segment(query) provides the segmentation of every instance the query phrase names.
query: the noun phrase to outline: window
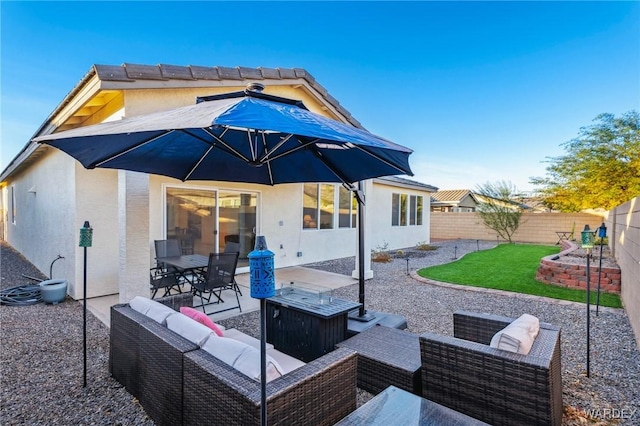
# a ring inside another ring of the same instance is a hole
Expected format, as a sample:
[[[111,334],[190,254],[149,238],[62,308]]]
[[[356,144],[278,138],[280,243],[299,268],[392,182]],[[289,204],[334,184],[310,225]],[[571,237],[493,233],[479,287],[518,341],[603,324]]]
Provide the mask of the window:
[[[337,228],[348,228],[355,227],[356,221],[357,204],[352,192],[341,186],[337,189],[335,184],[325,184],[305,183],[303,187],[303,221],[302,225],[303,229],[335,229],[337,224]]]
[[[407,224],[407,198],[408,198],[407,194],[400,194],[400,226],[406,226]]]
[[[11,223],[15,225],[16,223],[17,208],[16,204],[15,191],[15,186],[11,186]]]
[[[326,184],[319,185],[320,189],[320,229],[334,229],[335,198],[335,186]]]
[[[410,211],[409,224],[411,225],[415,225],[416,223],[416,208],[417,198],[415,195],[411,195],[410,198]]]
[[[410,198],[410,202],[409,221],[410,225],[422,225],[423,198],[422,196],[418,196],[412,195]]]
[[[356,228],[357,201],[353,194],[353,192],[348,190],[341,185],[339,188],[339,218],[338,222],[340,228]]]
[[[399,224],[400,206],[400,194],[393,193],[392,196],[392,226],[398,226]]]
[[[423,207],[423,197],[421,196],[393,193],[392,196],[392,226],[422,225],[423,221],[422,217]]]

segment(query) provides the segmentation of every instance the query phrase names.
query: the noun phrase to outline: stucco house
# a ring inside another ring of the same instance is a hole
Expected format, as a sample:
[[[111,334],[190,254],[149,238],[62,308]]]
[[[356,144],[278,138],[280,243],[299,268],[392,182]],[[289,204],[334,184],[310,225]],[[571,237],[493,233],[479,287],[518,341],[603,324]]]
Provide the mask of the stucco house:
[[[184,251],[205,254],[223,249],[227,241],[235,241],[241,244],[241,259],[253,248],[254,235],[265,235],[270,248],[275,254],[275,267],[279,268],[355,255],[357,242],[355,202],[351,193],[339,185],[322,183],[267,186],[251,184],[206,181],[185,183],[163,176],[104,169],[86,170],[73,158],[58,150],[29,141],[1,173],[3,237],[42,271],[48,273],[50,264],[59,254],[65,258],[55,263],[52,276],[69,280],[69,294],[76,299],[82,298],[83,266],[83,249],[78,247],[80,229],[87,220],[93,228],[93,245],[88,250],[87,297],[119,294],[120,301],[127,301],[136,295],[149,295],[149,268],[154,261],[154,239],[180,238]],[[265,86],[264,93],[300,100],[312,111],[360,128],[361,124],[304,69],[244,68],[124,64],[120,66],[94,65],[61,102],[36,132],[35,136],[192,104],[196,97],[243,90],[249,82],[259,82]],[[429,219],[431,195],[437,188],[400,177],[386,177],[366,181],[364,186],[367,202],[365,213],[366,243],[365,276],[372,277],[369,255],[372,247],[388,243],[389,249],[413,246],[418,242],[430,240]],[[248,271],[247,262],[240,262],[239,273]]]

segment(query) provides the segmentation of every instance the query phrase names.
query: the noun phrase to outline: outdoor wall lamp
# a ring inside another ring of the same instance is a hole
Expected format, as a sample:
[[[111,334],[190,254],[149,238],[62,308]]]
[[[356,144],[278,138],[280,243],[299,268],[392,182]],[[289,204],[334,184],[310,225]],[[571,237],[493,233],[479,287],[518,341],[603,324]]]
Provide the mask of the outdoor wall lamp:
[[[582,248],[586,250],[587,257],[586,280],[586,290],[587,320],[586,318],[587,326],[587,337],[586,348],[587,352],[586,363],[586,376],[590,378],[590,255],[590,249],[594,247],[595,233],[592,231],[587,223],[581,233],[581,242]]]

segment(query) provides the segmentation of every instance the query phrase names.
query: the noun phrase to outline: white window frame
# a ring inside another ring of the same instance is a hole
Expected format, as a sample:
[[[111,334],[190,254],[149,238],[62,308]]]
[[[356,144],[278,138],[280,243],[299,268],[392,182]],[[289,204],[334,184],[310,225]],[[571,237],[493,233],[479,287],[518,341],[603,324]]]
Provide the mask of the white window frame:
[[[349,222],[348,226],[341,226],[340,221],[340,195],[344,188],[343,185],[331,183],[314,183],[310,182],[302,185],[302,194],[304,199],[304,189],[305,185],[315,185],[316,189],[316,194],[315,221],[311,218],[305,218],[304,208],[305,208],[303,200],[302,225],[302,231],[319,231],[342,230],[355,229],[357,221],[357,208],[353,203],[354,196],[353,191],[349,191],[351,198],[349,205]],[[321,211],[320,195],[323,185],[333,186],[333,202],[332,225],[331,227],[322,228],[320,223]],[[315,226],[309,226],[309,219],[311,223],[315,222]]]

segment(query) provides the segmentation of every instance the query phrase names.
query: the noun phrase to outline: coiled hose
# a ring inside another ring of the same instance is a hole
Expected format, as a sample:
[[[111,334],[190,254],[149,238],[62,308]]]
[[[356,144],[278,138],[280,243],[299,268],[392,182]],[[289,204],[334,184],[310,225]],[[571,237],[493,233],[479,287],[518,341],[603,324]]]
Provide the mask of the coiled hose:
[[[24,306],[36,304],[43,302],[41,295],[40,287],[37,285],[23,285],[1,290],[0,293],[0,304],[14,306]]]

